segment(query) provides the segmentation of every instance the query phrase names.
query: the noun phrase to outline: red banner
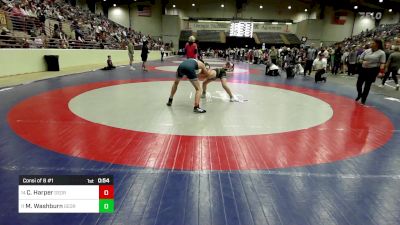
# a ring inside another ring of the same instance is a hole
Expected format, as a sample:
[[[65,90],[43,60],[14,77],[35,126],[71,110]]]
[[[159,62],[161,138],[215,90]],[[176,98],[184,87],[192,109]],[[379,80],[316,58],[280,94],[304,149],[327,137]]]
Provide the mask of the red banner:
[[[345,24],[347,19],[347,14],[349,13],[345,12],[335,12],[334,17],[332,23],[334,24],[343,25]]]

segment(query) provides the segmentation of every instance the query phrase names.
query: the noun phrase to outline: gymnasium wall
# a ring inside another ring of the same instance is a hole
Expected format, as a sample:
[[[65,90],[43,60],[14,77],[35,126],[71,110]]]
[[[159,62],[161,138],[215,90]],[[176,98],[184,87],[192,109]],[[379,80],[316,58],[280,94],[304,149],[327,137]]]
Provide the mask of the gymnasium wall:
[[[126,27],[130,27],[131,23],[130,24],[129,6],[127,5],[118,5],[117,7],[113,7],[109,8],[108,13],[108,18],[113,21],[117,23]]]
[[[179,38],[181,27],[181,21],[178,15],[163,15],[162,18],[162,37],[164,42],[169,43],[172,41],[174,45],[175,50],[178,45],[179,47]]]
[[[44,55],[59,55],[59,60],[60,70],[66,70],[79,67],[91,65],[98,65],[100,68],[106,66],[107,56],[111,54],[114,64],[119,65],[123,64],[125,65],[129,63],[127,50],[120,50],[74,49],[67,50],[59,49],[2,49],[2,54],[0,54],[0,77],[4,76],[28,73],[41,72],[46,71],[47,67],[44,59]],[[153,60],[160,59],[160,51],[150,51],[149,60]],[[140,62],[140,51],[135,51],[135,61]]]
[[[195,8],[191,5],[193,1],[181,0],[176,0],[172,2],[176,5],[176,9],[172,8],[172,3],[167,6],[167,13],[177,13],[183,19],[190,17],[195,18],[232,18],[236,16],[241,18],[252,19],[263,19],[267,20],[278,19],[295,19],[299,17],[299,14],[304,13],[304,9],[307,8],[310,10],[310,5],[298,1],[294,2],[290,0],[270,1],[266,4],[263,0],[248,0],[248,2],[239,13],[236,14],[236,6],[235,1],[225,1],[205,0],[199,1],[195,1],[196,5]],[[293,6],[291,10],[287,9],[289,5]],[[225,7],[221,8],[220,6],[223,2]],[[260,5],[264,5],[262,9],[259,8]]]
[[[270,19],[290,19],[294,20],[297,15],[304,12],[304,9],[308,8],[310,11],[310,5],[295,1],[279,0],[281,1],[271,1],[267,3],[269,5],[263,4],[263,9],[260,9],[259,6],[261,1],[250,1],[243,10],[242,14],[241,12],[242,17],[247,18]],[[288,9],[288,5],[291,5],[292,9],[290,10]]]
[[[131,4],[130,5],[131,14],[132,28],[145,34],[149,34],[153,36],[161,36],[162,34],[162,13],[161,0],[155,0],[155,4],[145,3],[139,3],[135,2]],[[138,5],[145,5],[151,7],[151,16],[139,16],[138,13]]]
[[[296,23],[309,19],[316,19],[317,17],[317,12],[314,8],[314,10],[306,12],[300,12],[295,14],[293,18],[292,18],[294,23]]]
[[[353,35],[356,35],[367,29],[369,30],[374,29],[376,24],[374,18],[362,16],[358,14],[355,17],[355,23],[354,28]],[[390,13],[386,11],[384,12],[383,13],[382,18],[379,23],[380,24],[392,24],[399,23],[400,21],[400,13]]]
[[[101,2],[96,2],[95,5],[95,14],[97,14],[104,15],[103,8],[103,6]]]
[[[381,21],[381,24],[393,24],[400,23],[400,13],[385,13]]]
[[[219,7],[223,1],[203,0],[201,2],[197,1],[196,7],[192,7],[192,1],[178,0],[173,2],[176,6],[176,10],[172,8],[172,2],[167,7],[167,15],[171,12],[175,15],[176,11],[180,18],[185,19],[190,17],[195,18],[230,18],[234,17],[234,14],[236,6],[234,1],[224,1],[224,8]]]
[[[140,3],[135,2],[128,5],[119,4],[115,7],[108,8],[108,17],[109,19],[126,27],[130,27],[145,34],[149,34],[153,36],[162,36],[161,28],[162,30],[162,19],[161,0],[156,0],[154,5],[147,2],[138,2]],[[149,16],[138,16],[138,5],[150,7],[151,11]]]
[[[309,38],[309,42],[322,43],[326,45],[340,41],[349,36],[358,34],[363,31],[375,28],[375,23],[373,19],[362,17],[352,11],[347,11],[347,16],[345,24],[341,25],[337,25],[332,23],[335,11],[332,7],[326,7],[325,11],[325,15],[323,19],[317,19],[319,12],[319,7],[317,6],[311,9],[309,4],[303,3],[299,1],[283,0],[271,2],[267,5],[261,0],[249,0],[242,10],[236,15],[236,6],[234,1],[224,1],[206,0],[198,1],[174,0],[169,3],[166,8],[166,14],[169,16],[177,16],[181,19],[179,25],[180,29],[191,29],[195,30],[202,29],[201,26],[193,28],[186,20],[190,17],[205,18],[232,18],[236,16],[249,19],[291,19],[296,23],[290,26],[289,32],[296,33],[299,37],[306,36]],[[155,0],[155,4],[151,4],[147,1],[140,3],[135,2],[128,5],[120,5],[109,9],[109,18],[114,21],[128,27],[130,26],[134,29],[155,36],[162,36],[172,40],[175,43],[180,30],[175,29],[176,19],[162,16],[162,11],[161,0]],[[400,22],[400,14],[384,12],[382,17],[381,24],[391,24]],[[138,16],[137,9],[137,5],[146,5],[151,6],[151,16],[148,17]],[[274,31],[272,26],[266,26],[265,32],[282,32],[280,31]],[[226,30],[226,28],[219,29],[214,26],[213,30]],[[290,3],[292,7],[291,11],[287,7]],[[225,7],[221,9],[220,4],[224,3]],[[196,2],[196,6],[192,7],[192,2]],[[303,12],[306,7],[308,9],[308,13]],[[263,4],[263,9],[259,9],[260,4]],[[176,8],[172,8],[172,4],[176,4]],[[167,25],[171,23],[175,24],[173,26]],[[87,0],[81,0],[78,2],[84,2]]]
[[[76,0],[76,6],[83,9],[88,9],[87,0]]]
[[[308,44],[314,43],[314,44],[318,45],[321,41],[322,31],[321,29],[323,25],[323,21],[321,20],[317,20],[313,19],[315,20],[305,20],[298,23],[297,24],[297,29],[296,33],[299,38],[300,36],[300,38],[304,36],[308,38],[307,43]]]
[[[327,20],[305,20],[298,23],[297,26],[297,36],[301,37],[305,35],[308,39],[307,44],[313,43],[318,47],[322,42],[322,45],[330,45],[337,42],[341,41],[345,38],[351,36],[352,26],[352,20],[347,22],[343,25],[339,25],[331,24],[331,21]]]
[[[345,38],[350,36],[352,31],[353,23],[354,19],[354,15],[351,11],[346,11],[347,15],[346,21],[344,25],[335,24],[334,25],[333,20],[335,12],[332,7],[326,7],[324,20],[323,18],[322,23],[322,27],[317,28],[321,30],[321,40],[324,44],[325,45],[329,45],[336,42],[341,41]],[[311,28],[309,29],[313,29],[315,28]]]
[[[371,18],[366,17],[362,17],[358,15],[356,15],[353,33],[353,35],[356,35],[362,32],[363,31],[370,30],[375,28],[375,20]],[[352,18],[353,20],[355,19],[353,18]],[[351,30],[350,33],[351,35]]]

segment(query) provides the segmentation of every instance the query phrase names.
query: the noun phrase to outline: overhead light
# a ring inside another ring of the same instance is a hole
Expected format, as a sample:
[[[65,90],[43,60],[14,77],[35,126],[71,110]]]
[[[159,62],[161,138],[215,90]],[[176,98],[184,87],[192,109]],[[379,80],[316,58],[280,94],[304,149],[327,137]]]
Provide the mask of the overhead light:
[[[277,22],[272,22],[273,26],[274,25],[280,24]]]
[[[293,23],[289,22],[284,23],[287,25],[291,25]]]
[[[224,4],[221,4],[221,7],[224,8]]]
[[[114,7],[116,7],[116,4],[113,4]]]
[[[384,2],[382,1],[384,0],[379,0],[380,3]]]
[[[259,8],[262,9],[263,9],[263,5],[260,5]]]
[[[289,4],[288,9],[290,10],[292,8]]]
[[[392,9],[387,10],[390,12],[392,12]]]
[[[174,8],[177,6],[174,4],[173,7]]]
[[[106,0],[102,0],[105,2],[106,2]]]
[[[306,12],[309,10],[307,9],[303,10]]]
[[[195,5],[193,2],[192,4],[193,8]]]
[[[355,7],[354,5],[354,9],[358,9],[358,8],[357,4]]]

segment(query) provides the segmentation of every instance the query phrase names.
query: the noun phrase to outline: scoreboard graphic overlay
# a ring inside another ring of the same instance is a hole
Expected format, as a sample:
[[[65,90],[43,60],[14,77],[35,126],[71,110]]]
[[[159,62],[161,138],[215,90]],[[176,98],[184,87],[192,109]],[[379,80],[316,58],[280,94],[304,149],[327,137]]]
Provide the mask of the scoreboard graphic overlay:
[[[59,175],[55,176],[49,175],[21,175],[19,178],[19,213],[114,213],[114,187],[113,176],[89,176],[67,175]]]

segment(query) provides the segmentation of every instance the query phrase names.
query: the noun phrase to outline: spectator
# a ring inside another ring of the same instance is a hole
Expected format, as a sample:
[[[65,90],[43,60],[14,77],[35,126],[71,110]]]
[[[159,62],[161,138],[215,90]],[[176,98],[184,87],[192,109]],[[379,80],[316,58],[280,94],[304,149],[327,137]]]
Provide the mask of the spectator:
[[[399,46],[395,46],[397,47],[394,47],[394,52],[391,53],[388,60],[387,61],[385,69],[385,75],[382,81],[382,85],[379,86],[382,87],[384,86],[387,79],[390,75],[391,74],[394,81],[396,85],[396,90],[399,91],[400,86],[398,82],[397,75],[398,73],[399,75],[400,65],[400,53]]]
[[[67,49],[68,47],[68,43],[67,45],[68,42],[63,39],[60,39],[59,42],[59,48],[62,49]]]
[[[309,75],[311,75],[312,69],[312,65],[317,53],[315,48],[314,47],[313,43],[307,50],[306,59],[306,64],[304,74],[305,77],[308,70],[309,71]]]
[[[164,46],[163,45],[160,47],[161,59],[162,63],[164,60],[164,52],[165,54],[164,50]]]
[[[371,48],[364,51],[360,57],[360,61],[362,62],[362,68],[359,74],[357,82],[357,89],[358,95],[355,101],[361,100],[361,104],[365,104],[372,83],[375,82],[377,76],[381,76],[384,74],[386,58],[385,53],[383,50],[383,45],[382,40],[376,39],[371,43]],[[364,89],[363,87],[364,84]]]
[[[197,52],[198,54],[197,44],[195,42],[196,40],[194,36],[190,36],[189,39],[188,43],[186,43],[185,48],[185,54],[187,58],[192,58],[197,59]]]
[[[272,46],[272,47],[269,54],[270,58],[272,63],[275,64],[277,63],[277,58],[278,54],[276,48],[275,50],[275,46]]]
[[[260,52],[258,51],[259,50],[254,48],[253,51],[254,58],[254,62],[252,63],[257,64],[259,64],[260,54]]]
[[[342,67],[341,69],[342,73],[345,73],[345,71],[348,71],[348,63],[349,49],[345,48],[344,52],[341,58],[341,63]]]
[[[1,9],[8,8],[12,15],[19,16],[23,16],[23,15],[35,17],[39,19],[41,26],[40,33],[45,33],[45,25],[46,17],[54,19],[60,22],[59,26],[60,38],[66,37],[62,32],[61,21],[68,20],[75,20],[72,25],[72,30],[75,34],[75,39],[83,42],[86,37],[89,40],[95,39],[100,44],[102,40],[104,47],[109,46],[113,48],[120,48],[125,47],[126,39],[129,35],[138,43],[142,37],[147,40],[150,48],[158,48],[162,43],[161,39],[157,40],[148,35],[145,35],[132,29],[125,28],[109,20],[103,16],[95,15],[86,10],[79,9],[72,6],[61,0],[35,0],[31,1],[23,0],[17,1],[9,1],[10,7],[3,4]],[[28,30],[30,31],[33,24],[29,22],[20,29],[24,31]],[[53,33],[50,34],[53,38]],[[33,47],[36,45],[30,45]]]
[[[129,39],[128,48],[128,52],[129,60],[130,70],[134,70],[133,66],[134,56],[134,41],[131,39]]]
[[[142,67],[143,71],[147,72],[148,71],[146,67],[146,64],[149,52],[148,45],[149,44],[146,40],[145,42],[144,40],[141,53],[142,63]]]
[[[21,10],[20,5],[19,3],[16,3],[14,7],[13,7],[11,12],[13,16],[23,16],[23,14]]]
[[[110,55],[109,54],[107,61],[107,66],[102,69],[103,70],[112,70],[116,68],[113,64],[112,60]]]
[[[23,42],[22,48],[30,48],[30,44],[27,38],[25,38],[24,37]]]
[[[43,46],[43,41],[42,37],[38,36],[36,38],[35,36],[34,42],[34,46],[37,48],[42,48]]]
[[[322,75],[326,72],[327,66],[327,59],[326,59],[324,54],[323,53],[319,53],[319,57],[313,61],[313,66],[316,71],[317,71],[315,75],[315,83],[322,81],[326,82],[326,77],[322,77]]]
[[[355,47],[357,46],[352,46],[352,47],[349,53],[348,58],[348,75],[352,75],[356,74],[356,69],[357,57],[357,53]]]
[[[334,61],[333,67],[331,73],[332,71],[332,74],[336,75],[338,72],[341,66],[340,63],[341,65],[342,54],[342,50],[340,46],[341,45],[337,46],[334,52],[334,58],[333,63]]]

